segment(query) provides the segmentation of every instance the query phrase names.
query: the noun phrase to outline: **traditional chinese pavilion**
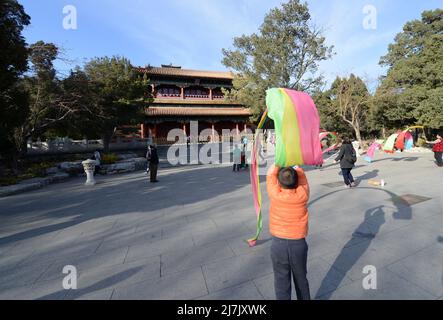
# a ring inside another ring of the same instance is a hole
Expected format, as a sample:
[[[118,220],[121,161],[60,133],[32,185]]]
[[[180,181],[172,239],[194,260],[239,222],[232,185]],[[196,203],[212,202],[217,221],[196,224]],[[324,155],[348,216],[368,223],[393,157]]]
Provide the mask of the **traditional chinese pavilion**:
[[[222,135],[222,129],[229,129],[239,133],[246,129],[249,122],[250,110],[237,103],[225,101],[222,89],[232,89],[233,74],[229,72],[203,71],[183,69],[177,66],[166,65],[159,67],[151,67],[137,68],[137,71],[145,75],[149,79],[151,92],[154,98],[153,102],[146,108],[146,116],[141,131],[141,136],[145,138],[150,136],[157,139],[165,139],[170,129],[182,128],[189,136],[191,121],[198,121],[199,133],[205,129],[212,129],[212,133]]]

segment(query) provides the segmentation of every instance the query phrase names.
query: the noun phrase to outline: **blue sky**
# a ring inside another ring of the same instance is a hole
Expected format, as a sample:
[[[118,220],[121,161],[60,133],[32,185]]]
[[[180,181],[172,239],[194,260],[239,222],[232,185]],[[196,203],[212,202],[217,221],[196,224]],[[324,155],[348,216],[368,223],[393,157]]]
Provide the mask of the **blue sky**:
[[[55,43],[64,49],[63,56],[71,61],[58,61],[56,65],[61,74],[67,74],[70,69],[90,58],[106,55],[122,55],[128,57],[134,65],[156,65],[172,63],[186,68],[208,70],[226,70],[221,63],[221,48],[231,48],[233,38],[245,34],[250,34],[257,31],[265,15],[270,9],[280,5],[280,0],[82,0],[19,0],[32,19],[31,24],[24,33],[29,44],[41,40]],[[408,20],[419,19],[422,11],[441,7],[441,0],[308,0],[313,24],[323,29],[328,45],[334,45],[336,54],[333,59],[321,63],[319,71],[330,81],[338,75],[343,76],[352,72],[361,76],[373,87],[377,78],[385,72],[378,64],[379,58],[386,53],[388,45]],[[63,8],[67,5],[73,5],[77,8],[78,30],[64,30],[63,25]],[[377,10],[377,29],[363,29],[364,5],[373,5]]]

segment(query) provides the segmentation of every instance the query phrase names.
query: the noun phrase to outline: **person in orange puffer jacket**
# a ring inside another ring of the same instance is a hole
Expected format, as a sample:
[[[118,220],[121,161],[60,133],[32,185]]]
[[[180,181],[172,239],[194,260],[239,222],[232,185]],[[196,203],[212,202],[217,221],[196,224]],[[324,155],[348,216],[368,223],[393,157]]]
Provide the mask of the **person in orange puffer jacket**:
[[[310,300],[310,295],[309,284],[307,278],[307,259],[308,247],[305,239],[308,231],[308,214],[307,205],[309,198],[309,185],[303,169],[290,167],[282,168],[272,166],[269,170],[267,176],[267,189],[270,200],[270,232],[273,237],[271,249],[271,256],[274,272],[274,285],[277,300],[291,300],[291,275],[293,279],[298,300]]]

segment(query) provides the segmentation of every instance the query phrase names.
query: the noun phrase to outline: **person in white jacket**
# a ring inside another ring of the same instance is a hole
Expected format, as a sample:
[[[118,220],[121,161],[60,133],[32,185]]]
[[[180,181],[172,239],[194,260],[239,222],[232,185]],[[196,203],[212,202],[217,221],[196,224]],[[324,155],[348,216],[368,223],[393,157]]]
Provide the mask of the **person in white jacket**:
[[[96,173],[100,170],[101,160],[101,156],[99,151],[97,149],[94,153],[95,166],[94,175],[96,175]]]

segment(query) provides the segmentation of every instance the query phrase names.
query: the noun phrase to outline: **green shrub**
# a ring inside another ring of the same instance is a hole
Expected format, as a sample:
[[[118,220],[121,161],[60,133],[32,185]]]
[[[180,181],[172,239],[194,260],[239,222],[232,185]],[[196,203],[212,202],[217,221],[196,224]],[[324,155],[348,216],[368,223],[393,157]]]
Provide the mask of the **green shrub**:
[[[427,144],[425,139],[421,138],[418,138],[417,142],[417,146],[420,147],[428,147],[428,144]]]
[[[16,184],[22,180],[16,177],[7,177],[5,178],[0,178],[0,186],[7,186]]]
[[[117,162],[118,160],[118,156],[116,154],[110,153],[112,154],[105,154],[102,156],[101,163],[104,164],[113,164]]]
[[[38,177],[42,177],[46,176],[46,169],[55,166],[55,162],[43,162],[39,163],[33,164],[31,166],[24,171],[23,176],[27,178]]]

